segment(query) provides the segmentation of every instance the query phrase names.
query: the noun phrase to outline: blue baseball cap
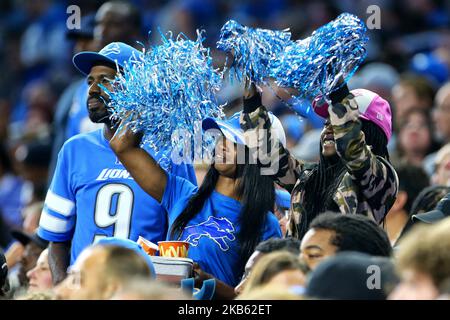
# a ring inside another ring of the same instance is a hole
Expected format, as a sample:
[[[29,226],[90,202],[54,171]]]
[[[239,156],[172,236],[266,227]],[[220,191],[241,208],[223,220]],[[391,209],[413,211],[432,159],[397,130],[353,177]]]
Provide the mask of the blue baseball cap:
[[[124,43],[120,42],[112,42],[106,46],[98,52],[85,51],[77,53],[73,58],[73,63],[80,72],[86,76],[90,73],[91,68],[96,64],[104,62],[106,64],[116,64],[121,68],[125,67],[126,62],[131,60],[137,60],[142,59],[143,53],[132,47]]]
[[[204,131],[211,129],[218,129],[224,135],[226,139],[232,141],[233,143],[245,145],[244,130],[241,129],[239,119],[241,112],[237,112],[231,117],[227,120],[222,120],[209,117],[204,119],[202,122],[202,127]],[[271,123],[271,127],[273,131],[274,129],[276,135],[284,146],[286,146],[286,138],[284,130],[280,121],[276,116],[269,112],[269,116]]]
[[[152,261],[150,257],[143,249],[139,244],[131,240],[114,237],[106,237],[104,238],[100,238],[97,242],[96,240],[95,245],[103,245],[103,246],[107,245],[118,246],[130,249],[132,250],[144,258],[147,263],[149,268],[151,272],[151,277],[154,278],[156,277],[156,272]]]

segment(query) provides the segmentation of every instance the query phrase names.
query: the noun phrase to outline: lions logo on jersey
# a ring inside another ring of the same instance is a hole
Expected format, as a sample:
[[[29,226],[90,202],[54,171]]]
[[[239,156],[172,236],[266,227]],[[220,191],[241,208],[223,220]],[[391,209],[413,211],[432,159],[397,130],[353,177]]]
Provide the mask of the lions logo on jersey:
[[[193,246],[197,246],[199,241],[201,237],[205,237],[209,238],[215,242],[219,246],[222,251],[226,251],[229,249],[229,245],[227,244],[226,240],[230,241],[234,241],[235,239],[234,233],[235,229],[233,225],[227,218],[223,217],[218,218],[216,217],[210,216],[207,220],[201,223],[195,225],[187,226],[183,233],[184,241],[189,242]]]

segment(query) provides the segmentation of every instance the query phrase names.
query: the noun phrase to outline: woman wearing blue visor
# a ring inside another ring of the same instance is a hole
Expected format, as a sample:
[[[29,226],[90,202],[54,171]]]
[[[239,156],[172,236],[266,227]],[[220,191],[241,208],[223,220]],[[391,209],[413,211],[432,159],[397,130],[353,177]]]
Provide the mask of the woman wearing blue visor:
[[[210,118],[204,119],[202,124],[203,130],[217,129],[222,134],[215,146],[213,161],[199,189],[186,179],[166,173],[148,153],[139,147],[140,138],[124,125],[110,141],[111,147],[138,184],[150,195],[159,201],[168,212],[169,220],[168,240],[186,241],[190,243],[188,256],[198,264],[202,271],[212,275],[232,287],[237,285],[244,270],[245,263],[258,243],[273,237],[281,237],[280,227],[276,217],[272,214],[275,200],[274,184],[270,176],[261,175],[257,164],[250,164],[247,155],[243,164],[238,162],[238,150],[244,150],[248,154],[248,149],[244,144],[244,135],[239,123],[239,113],[229,120],[223,121]],[[280,121],[273,116],[274,122],[280,125],[272,130],[281,130],[284,137]]]

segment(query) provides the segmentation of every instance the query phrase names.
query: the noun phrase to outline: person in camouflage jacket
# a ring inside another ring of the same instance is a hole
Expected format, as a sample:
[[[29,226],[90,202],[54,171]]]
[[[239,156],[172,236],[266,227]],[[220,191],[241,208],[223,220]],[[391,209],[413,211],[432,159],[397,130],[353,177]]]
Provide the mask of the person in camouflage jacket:
[[[276,142],[270,129],[270,122],[266,108],[261,104],[261,96],[253,89],[252,93],[247,92],[244,98],[244,109],[240,117],[240,122],[252,156],[266,173],[271,175],[275,182],[291,193],[291,203],[287,235],[301,239],[308,229],[310,223],[317,215],[326,211],[332,211],[344,214],[363,214],[381,224],[395,200],[398,189],[398,176],[389,161],[387,145],[392,133],[391,120],[391,112],[389,104],[377,94],[360,88],[349,93],[347,86],[343,86],[328,97],[331,102],[330,106],[322,99],[315,99],[313,106],[315,112],[327,119],[321,137],[321,150],[320,161],[315,164],[308,164],[293,157],[281,144]]]

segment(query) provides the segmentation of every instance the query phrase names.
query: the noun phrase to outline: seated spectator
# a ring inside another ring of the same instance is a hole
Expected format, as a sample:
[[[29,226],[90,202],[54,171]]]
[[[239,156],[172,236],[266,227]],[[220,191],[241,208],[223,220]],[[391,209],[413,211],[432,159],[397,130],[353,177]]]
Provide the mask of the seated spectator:
[[[392,250],[387,234],[373,220],[361,215],[343,215],[330,212],[319,215],[313,220],[309,230],[305,235],[301,243],[301,256],[305,261],[310,269],[314,269],[324,258],[335,255],[337,252],[346,251],[353,251],[365,253],[374,256],[390,257]]]
[[[415,108],[407,111],[404,115],[403,119],[399,124],[397,146],[398,155],[399,159],[421,167],[426,156],[432,152],[436,151],[438,146],[433,140],[433,132],[431,120],[428,111],[419,108]]]
[[[103,47],[112,42],[124,42],[133,46],[138,46],[136,42],[142,40],[141,35],[142,19],[140,9],[132,3],[128,1],[109,1],[102,4],[98,9],[95,16],[95,22],[96,26],[94,30],[94,39],[100,42],[100,46]]]
[[[435,130],[435,135],[437,139],[440,143],[445,144],[450,143],[450,82],[448,82],[440,88],[436,95],[435,102],[435,106],[432,113]],[[427,172],[431,175],[433,171],[433,167],[435,163],[437,153],[431,153],[425,160],[425,165]]]
[[[250,257],[246,263],[245,267],[245,271],[243,276],[239,284],[235,288],[235,294],[237,295],[241,294],[252,271],[256,263],[264,256],[272,252],[285,251],[289,252],[295,255],[299,255],[300,251],[300,240],[293,238],[285,238],[283,239],[273,238],[268,240],[261,242],[256,248],[254,253]]]
[[[429,178],[422,168],[411,164],[403,163],[395,167],[399,180],[399,191],[396,199],[386,218],[384,226],[392,246],[395,244],[405,226],[411,218],[410,213],[413,201],[423,189],[429,186]]]
[[[281,252],[273,252],[264,256],[258,261],[249,277],[244,289],[242,291],[242,295],[247,295],[253,291],[257,291],[263,287],[268,286],[275,286],[284,289],[288,291],[296,287],[304,287],[306,280],[306,275],[309,271],[309,267],[296,256],[289,252],[279,251]]]
[[[69,271],[67,278],[54,289],[58,298],[63,299],[90,300],[99,300],[110,299],[124,284],[130,277],[141,277],[149,279],[153,276],[148,263],[144,257],[136,251],[126,247],[112,244],[108,245],[97,244],[83,250]]]
[[[450,277],[450,217],[434,225],[421,225],[416,227],[401,241],[397,256],[397,260],[396,265],[401,278],[401,282],[389,297],[393,300],[430,300],[438,298],[444,291]]]
[[[438,204],[441,199],[445,197],[446,194],[450,192],[450,187],[442,186],[430,186],[422,190],[416,198],[413,203],[409,215],[411,217],[404,226],[402,231],[395,245],[397,249],[399,244],[399,240],[403,238],[411,229],[414,224],[421,222],[420,218],[417,218],[419,215],[427,213],[434,210]],[[427,220],[429,218],[424,218]]]
[[[13,228],[17,230],[21,229],[30,236],[36,232],[44,203],[45,196],[47,188],[48,170],[48,166],[50,159],[51,146],[48,140],[43,141],[37,140],[31,142],[20,145],[15,152],[15,160],[17,163],[18,171],[25,181],[24,189],[21,196],[24,203],[21,211],[23,220],[20,228]],[[7,258],[11,268],[19,261],[23,253],[23,247],[16,242],[11,244],[7,253]],[[21,272],[22,283],[27,283],[26,273],[29,269],[23,273]],[[41,251],[39,251],[31,266],[32,269]],[[47,242],[41,239],[39,241],[44,241],[46,246],[41,249],[47,248]],[[26,241],[27,237],[20,237]]]
[[[43,202],[46,196],[48,179],[48,169],[51,158],[51,144],[49,140],[34,140],[34,141],[20,145],[15,152],[15,159],[18,163],[18,167],[21,175],[25,180],[31,184],[32,188],[32,194],[31,198],[27,204],[27,206],[37,203]]]
[[[408,111],[414,108],[418,108],[424,110],[430,110],[433,105],[433,101],[435,92],[432,86],[427,79],[421,76],[407,74],[401,76],[400,81],[392,88],[392,97],[395,108],[395,124],[397,125],[403,122]]]
[[[411,210],[411,216],[421,213],[427,212],[433,210],[437,204],[446,194],[450,192],[450,187],[442,186],[431,186],[422,190],[413,202]]]
[[[28,293],[35,292],[42,292],[49,291],[53,288],[52,277],[49,265],[48,256],[48,249],[44,249],[38,259],[35,267],[26,273],[29,283]]]
[[[47,249],[48,242],[42,239],[36,234],[29,234],[18,230],[12,231],[12,236],[18,241],[18,245],[22,245],[23,249],[18,262],[11,270],[10,278],[12,290],[17,292],[15,294],[21,294],[21,291],[26,291],[28,287],[28,282],[27,273],[36,266],[37,261],[43,250]],[[10,250],[14,250],[12,247],[6,254],[8,261],[10,257]]]
[[[53,120],[54,108],[58,94],[55,91],[55,85],[51,80],[43,78],[39,78],[31,81],[26,84],[23,89],[21,103],[15,107],[14,111],[21,114],[13,115],[12,121],[9,128],[10,138],[14,141],[27,141],[42,137],[47,138],[50,134],[51,124]]]
[[[31,235],[36,233],[38,228],[39,220],[43,207],[43,202],[37,202],[27,206],[22,210],[22,214],[24,218],[22,227],[20,233]],[[24,245],[20,241],[10,242],[9,246],[6,254],[9,266],[12,268],[19,262],[24,250]],[[9,238],[14,239],[11,235],[11,231],[4,231]],[[45,246],[47,246],[47,242],[45,242]],[[2,230],[1,226],[0,230]],[[15,232],[13,229],[13,233]]]
[[[413,221],[421,222],[429,224],[433,224],[438,222],[450,216],[450,194],[449,192],[446,196],[439,201],[435,209],[424,213],[420,213],[412,217]]]
[[[388,296],[390,289],[397,281],[392,262],[387,258],[374,257],[360,252],[343,252],[325,260],[314,270],[309,275],[306,288],[305,296],[314,299],[362,300],[385,300]]]
[[[438,137],[442,142],[446,143],[450,142],[450,82],[448,82],[440,88],[436,95],[435,102],[436,106],[433,113],[433,119],[437,133]]]
[[[410,216],[413,217],[423,213],[429,212],[435,209],[440,200],[446,196],[450,191],[450,187],[442,186],[430,186],[421,191],[414,201],[411,209]],[[416,222],[418,222],[417,219],[410,219],[403,229],[402,233],[399,238],[403,237],[403,234],[407,233]]]
[[[448,143],[444,146],[437,152],[435,160],[435,165],[434,172],[432,178],[432,183],[435,185],[450,186],[450,143]]]
[[[147,264],[150,270],[151,274],[151,278],[156,278],[156,272],[153,263],[152,259],[150,257],[141,246],[136,242],[129,239],[126,239],[114,237],[103,237],[96,241],[96,245],[107,246],[117,246],[126,248],[132,250],[137,253],[142,257],[143,257]]]

